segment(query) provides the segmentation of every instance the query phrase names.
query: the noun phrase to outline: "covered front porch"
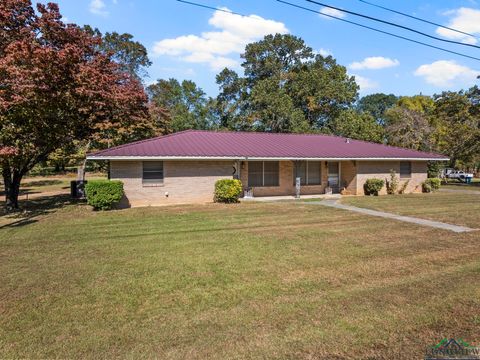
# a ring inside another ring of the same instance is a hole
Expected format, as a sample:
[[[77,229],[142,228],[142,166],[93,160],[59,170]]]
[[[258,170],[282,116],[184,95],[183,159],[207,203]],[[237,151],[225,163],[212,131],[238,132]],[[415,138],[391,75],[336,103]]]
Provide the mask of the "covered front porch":
[[[340,161],[298,160],[273,161],[269,160],[261,161],[256,160],[254,161],[242,161],[238,163],[237,175],[240,179],[244,187],[244,197],[262,197],[295,196],[297,191],[296,188],[296,178],[300,178],[300,195],[342,194],[349,195],[355,195],[357,192],[356,186],[357,166],[356,161],[344,160]]]

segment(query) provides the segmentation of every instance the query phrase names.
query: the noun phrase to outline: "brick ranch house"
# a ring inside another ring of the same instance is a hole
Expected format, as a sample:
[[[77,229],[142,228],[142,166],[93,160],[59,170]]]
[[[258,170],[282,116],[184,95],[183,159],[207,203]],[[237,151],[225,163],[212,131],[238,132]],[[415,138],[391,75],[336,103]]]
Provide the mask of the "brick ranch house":
[[[295,179],[301,177],[301,194],[323,194],[328,186],[333,192],[355,195],[364,195],[363,185],[368,178],[389,179],[391,168],[400,176],[400,184],[408,180],[407,192],[421,192],[421,184],[427,177],[427,161],[443,161],[448,160],[445,156],[334,136],[311,134],[283,134],[244,132],[222,132],[189,130],[172,134],[135,142],[92,153],[87,156],[87,160],[108,160],[110,164],[110,178],[123,181],[126,198],[131,206],[140,206],[203,202],[212,202],[215,182],[220,179],[240,178],[245,190],[250,190],[254,197],[296,194]]]

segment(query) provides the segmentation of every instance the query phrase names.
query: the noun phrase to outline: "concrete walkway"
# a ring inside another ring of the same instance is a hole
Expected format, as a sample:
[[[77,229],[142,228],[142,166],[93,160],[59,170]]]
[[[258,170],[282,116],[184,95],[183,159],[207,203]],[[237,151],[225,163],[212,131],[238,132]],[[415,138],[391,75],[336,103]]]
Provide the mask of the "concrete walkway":
[[[415,224],[425,226],[446,230],[452,231],[457,233],[468,232],[476,230],[468,227],[454,225],[446,223],[434,221],[423,219],[407,216],[403,216],[391,213],[373,210],[346,205],[338,203],[338,200],[323,200],[325,201],[313,202],[305,202],[305,204],[313,204],[331,207],[355,212],[368,215],[396,220]]]

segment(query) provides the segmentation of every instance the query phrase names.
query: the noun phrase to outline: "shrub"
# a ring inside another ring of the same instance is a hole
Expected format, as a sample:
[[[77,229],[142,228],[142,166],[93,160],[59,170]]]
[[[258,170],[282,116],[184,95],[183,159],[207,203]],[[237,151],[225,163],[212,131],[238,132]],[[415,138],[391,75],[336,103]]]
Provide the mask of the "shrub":
[[[399,190],[399,194],[404,194],[408,185],[410,180],[406,180],[402,185]]]
[[[364,191],[366,195],[373,195],[378,196],[379,191],[383,188],[384,185],[384,181],[380,179],[373,178],[371,179],[367,179],[364,185]]]
[[[393,195],[397,193],[398,185],[398,178],[396,177],[396,173],[392,168],[390,171],[390,180],[386,179],[385,182],[387,193],[388,194]]]
[[[440,165],[438,162],[434,161],[431,161],[427,163],[427,174],[428,178],[437,178],[439,175],[441,171]]]
[[[224,179],[218,180],[215,184],[214,202],[231,203],[237,203],[242,191],[242,184],[240,180],[234,179]]]
[[[422,192],[427,193],[428,193],[432,192],[432,188],[430,184],[426,182],[423,182],[422,185]]]
[[[120,201],[123,195],[123,184],[121,181],[99,180],[92,181],[88,181],[85,186],[87,201],[88,204],[94,207],[95,210],[109,210],[116,204]]]
[[[422,185],[422,191],[427,193],[432,192],[433,192],[439,189],[441,185],[441,179],[437,178],[429,178],[423,182]]]

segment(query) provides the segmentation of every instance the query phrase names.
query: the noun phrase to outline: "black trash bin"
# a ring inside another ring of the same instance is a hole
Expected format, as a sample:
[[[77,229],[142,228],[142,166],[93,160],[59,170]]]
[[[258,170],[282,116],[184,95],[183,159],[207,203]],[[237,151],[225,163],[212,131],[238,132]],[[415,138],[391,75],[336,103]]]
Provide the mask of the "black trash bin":
[[[88,181],[78,180],[74,180],[72,181],[71,182],[71,196],[72,198],[81,199],[85,198],[85,185]]]

